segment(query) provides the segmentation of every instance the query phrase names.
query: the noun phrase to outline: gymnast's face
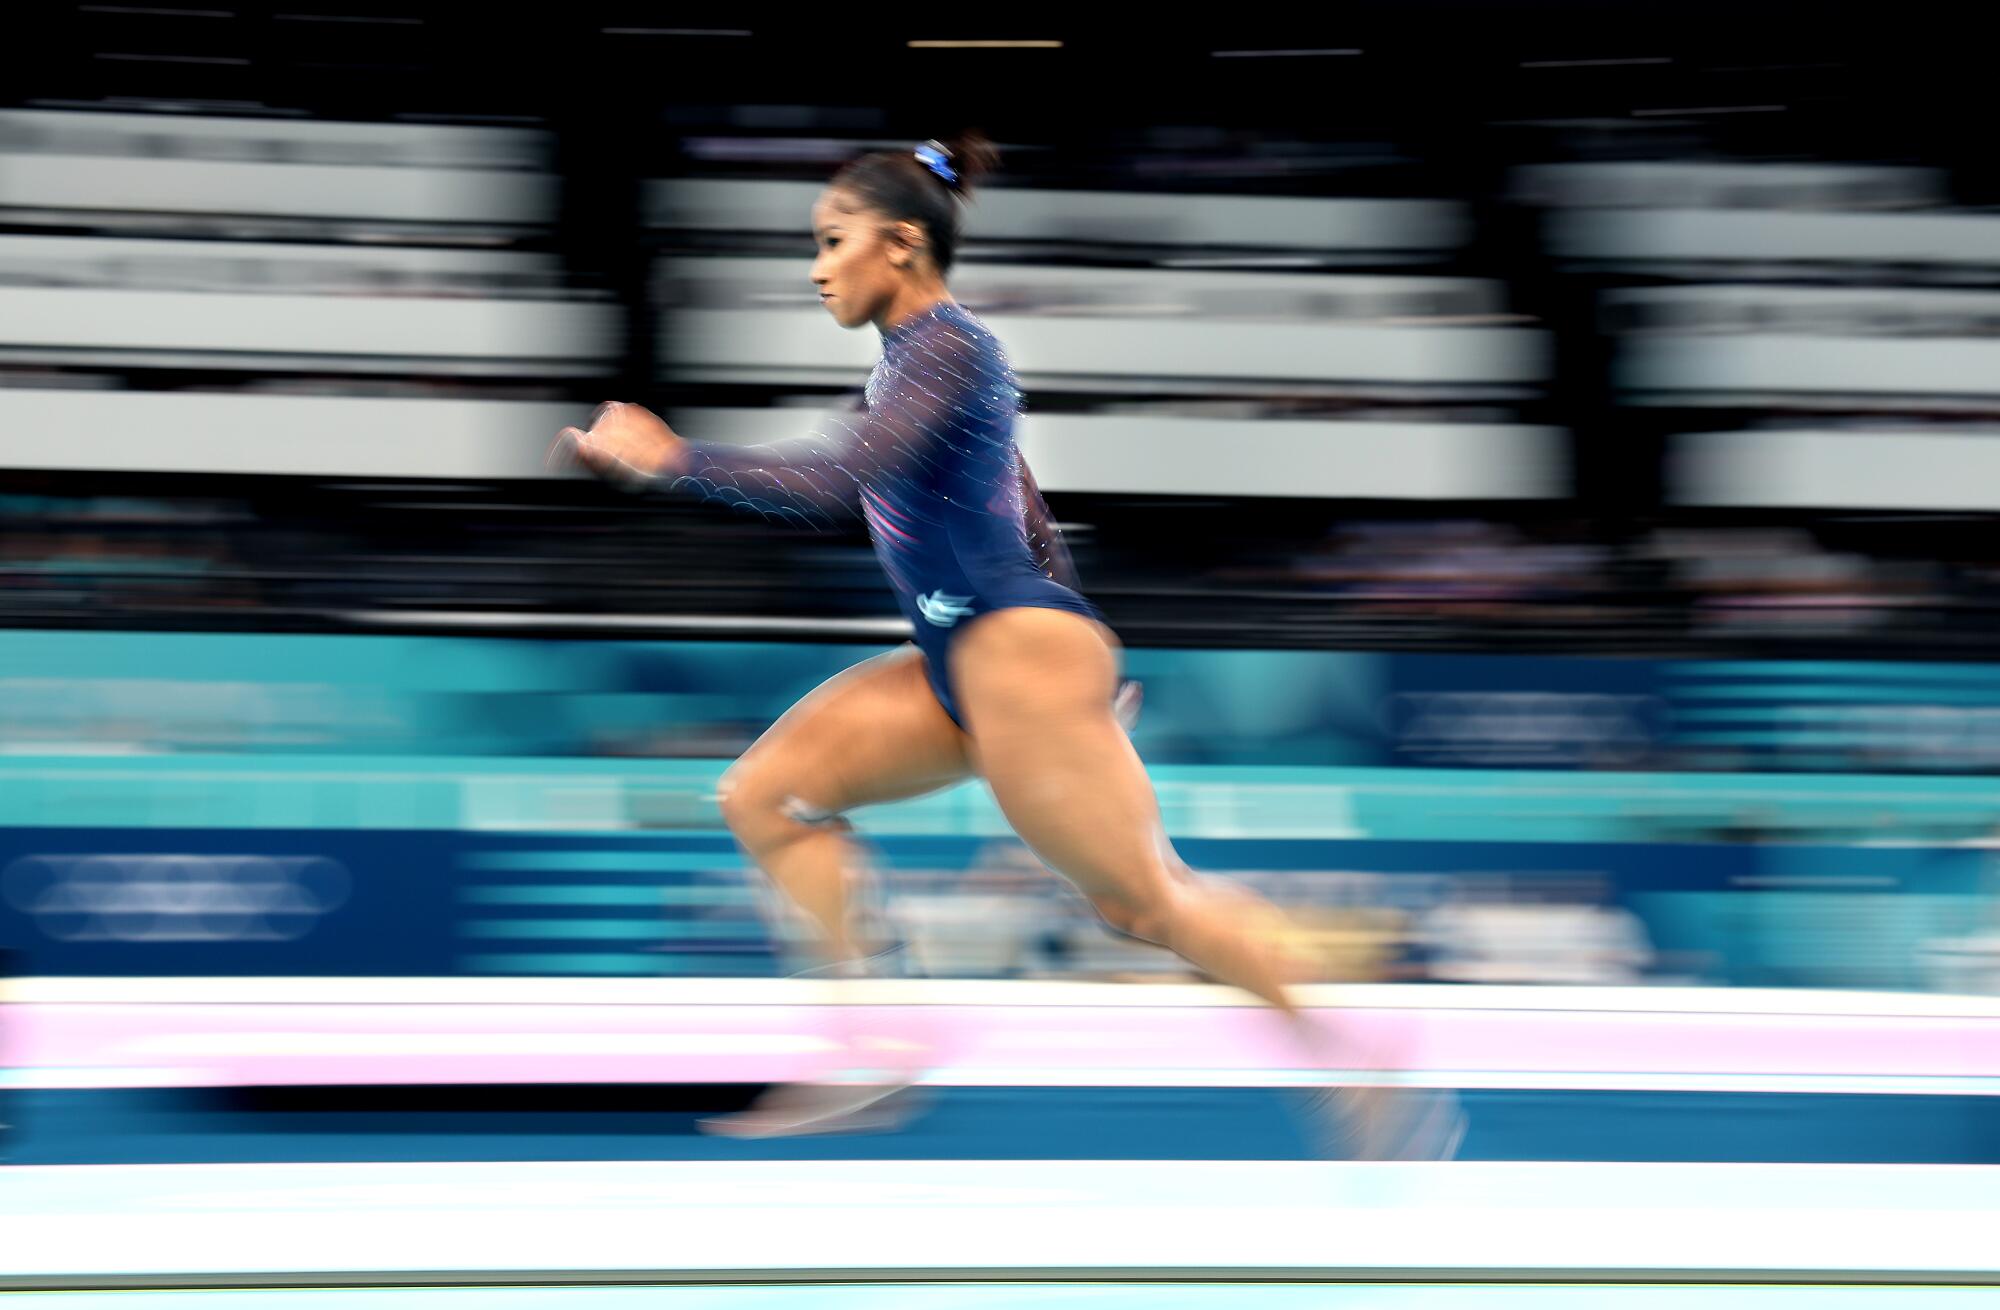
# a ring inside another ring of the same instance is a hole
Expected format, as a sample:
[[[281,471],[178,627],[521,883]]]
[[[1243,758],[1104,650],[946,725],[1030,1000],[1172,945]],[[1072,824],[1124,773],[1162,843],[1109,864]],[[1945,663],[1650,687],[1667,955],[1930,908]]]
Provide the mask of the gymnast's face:
[[[922,248],[922,229],[913,223],[895,221],[867,207],[851,192],[829,187],[819,198],[812,211],[813,230],[818,253],[809,273],[825,307],[841,327],[853,328],[882,320],[899,291],[917,271]]]

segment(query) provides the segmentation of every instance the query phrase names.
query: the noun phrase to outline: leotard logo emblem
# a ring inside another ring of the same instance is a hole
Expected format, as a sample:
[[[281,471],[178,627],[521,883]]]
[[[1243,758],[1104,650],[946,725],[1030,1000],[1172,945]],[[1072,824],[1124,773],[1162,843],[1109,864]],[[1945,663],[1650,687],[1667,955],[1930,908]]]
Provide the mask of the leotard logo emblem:
[[[919,595],[916,599],[916,606],[925,619],[934,626],[951,627],[959,619],[969,615],[973,612],[969,604],[973,597],[946,595],[941,589],[927,595]]]

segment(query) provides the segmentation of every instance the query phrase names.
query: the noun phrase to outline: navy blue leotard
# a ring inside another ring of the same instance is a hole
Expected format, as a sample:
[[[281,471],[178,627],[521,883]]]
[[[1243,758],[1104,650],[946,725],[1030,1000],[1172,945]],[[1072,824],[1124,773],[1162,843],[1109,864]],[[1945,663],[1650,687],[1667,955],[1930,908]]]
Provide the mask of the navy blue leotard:
[[[947,713],[963,727],[949,684],[947,653],[952,636],[973,618],[999,608],[1023,606],[1068,610],[1102,621],[1102,613],[1080,593],[1071,560],[1013,436],[1020,394],[1000,343],[976,317],[954,302],[942,301],[883,334],[883,350],[856,408],[835,417],[818,442],[791,448],[688,442],[689,463],[671,487],[746,508],[775,520],[829,529],[857,516],[865,521],[877,555],[925,658],[929,682]]]

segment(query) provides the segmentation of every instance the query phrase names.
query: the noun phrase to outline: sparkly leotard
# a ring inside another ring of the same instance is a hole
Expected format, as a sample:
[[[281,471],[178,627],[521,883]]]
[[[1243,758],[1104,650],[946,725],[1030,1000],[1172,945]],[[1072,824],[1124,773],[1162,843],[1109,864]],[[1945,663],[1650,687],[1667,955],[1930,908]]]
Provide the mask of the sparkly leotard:
[[[929,681],[945,710],[963,727],[949,684],[947,656],[950,640],[969,621],[994,609],[1021,606],[1068,610],[1101,620],[1103,614],[1078,591],[1073,565],[1013,436],[1020,392],[998,341],[975,316],[951,301],[942,301],[883,334],[883,353],[856,408],[837,417],[817,443],[793,449],[688,443],[690,460],[672,487],[740,506],[776,520],[828,529],[857,516],[865,521],[877,555],[925,657]]]

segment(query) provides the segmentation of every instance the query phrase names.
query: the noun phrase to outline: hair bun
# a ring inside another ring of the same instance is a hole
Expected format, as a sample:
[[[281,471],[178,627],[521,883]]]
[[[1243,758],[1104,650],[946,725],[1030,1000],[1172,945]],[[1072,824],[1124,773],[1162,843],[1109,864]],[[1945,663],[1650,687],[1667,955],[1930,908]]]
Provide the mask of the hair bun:
[[[976,183],[994,171],[998,162],[998,150],[990,140],[977,131],[965,131],[941,140],[933,140],[917,151],[922,161],[927,147],[942,153],[944,166],[954,175],[947,178],[926,160],[926,165],[960,196],[969,196]]]
[[[960,175],[950,162],[953,152],[938,141],[932,139],[917,147],[914,152],[916,159],[933,174],[954,190],[960,189]]]

